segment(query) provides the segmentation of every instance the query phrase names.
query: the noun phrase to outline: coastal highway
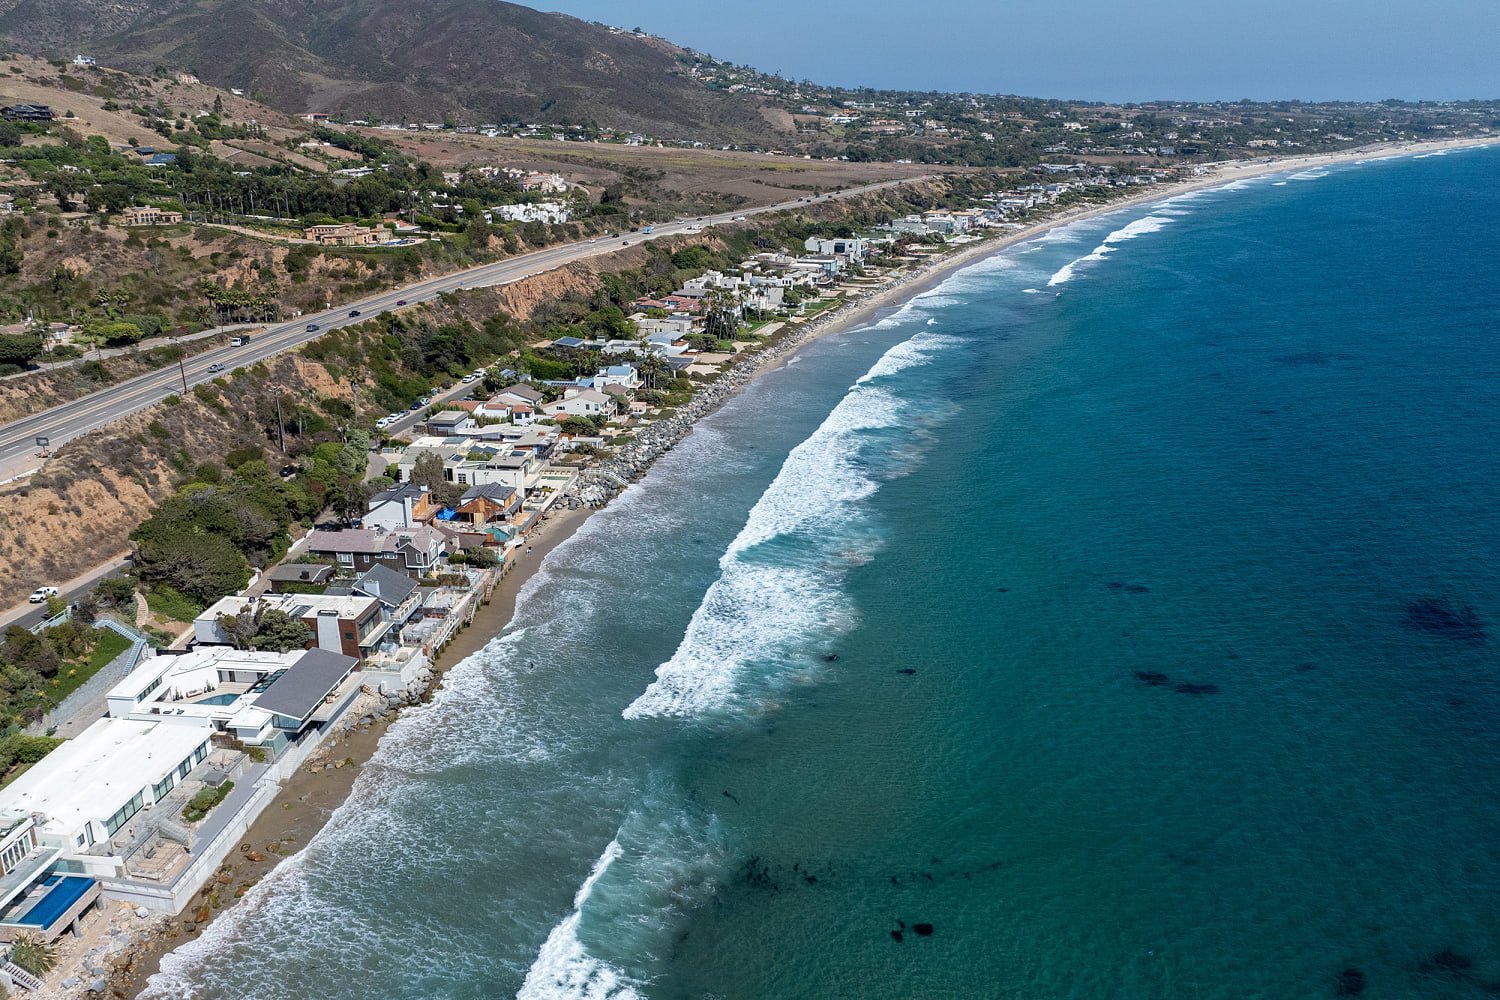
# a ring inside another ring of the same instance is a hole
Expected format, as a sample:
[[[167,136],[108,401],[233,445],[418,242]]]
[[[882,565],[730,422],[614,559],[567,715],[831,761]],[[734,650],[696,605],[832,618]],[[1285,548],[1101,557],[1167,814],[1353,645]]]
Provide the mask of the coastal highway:
[[[618,236],[562,245],[422,281],[265,329],[244,346],[211,350],[185,360],[182,366],[169,366],[0,426],[0,483],[40,467],[36,438],[47,437],[49,450],[172,395],[216,376],[207,370],[211,364],[222,364],[227,370],[250,365],[299,346],[332,329],[372,318],[382,312],[396,309],[399,300],[410,306],[456,290],[505,284],[642,241],[683,234],[693,230],[742,217],[793,209],[809,203],[841,199],[923,179],[915,177],[868,185],[804,199],[656,225],[651,234],[623,232]]]

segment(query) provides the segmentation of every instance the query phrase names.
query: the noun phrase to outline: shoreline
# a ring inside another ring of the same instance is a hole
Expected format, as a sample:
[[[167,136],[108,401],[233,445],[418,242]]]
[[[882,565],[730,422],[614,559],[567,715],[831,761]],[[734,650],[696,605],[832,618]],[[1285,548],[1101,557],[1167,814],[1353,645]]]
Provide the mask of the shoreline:
[[[1214,165],[1203,175],[1175,183],[1153,185],[1137,194],[1098,205],[1078,206],[952,252],[936,255],[803,323],[784,327],[776,338],[740,356],[711,381],[700,385],[692,401],[670,419],[648,425],[615,456],[581,472],[572,497],[577,505],[556,507],[530,537],[531,550],[496,586],[491,598],[432,662],[433,679],[422,703],[434,697],[448,670],[489,643],[511,623],[520,591],[541,566],[547,554],[579,529],[590,514],[647,473],[653,462],[691,432],[694,423],[715,411],[754,379],[782,367],[807,343],[871,322],[882,310],[895,307],[933,288],[962,267],[1069,224],[1241,180],[1338,164],[1500,144],[1500,138],[1446,140]],[[251,862],[241,853],[226,858],[234,884],[253,885],[286,859],[306,847],[347,799],[397,714],[391,711],[368,724],[334,735],[285,785],[242,839],[265,859]],[[117,971],[110,986],[124,996],[137,997],[169,951],[199,936],[212,921],[234,909],[235,898],[219,909],[209,908],[208,919],[196,922],[192,906],[174,917],[158,916],[137,930],[128,950],[131,962]],[[124,904],[111,904],[103,919],[112,921]],[[296,849],[282,854],[284,844]]]

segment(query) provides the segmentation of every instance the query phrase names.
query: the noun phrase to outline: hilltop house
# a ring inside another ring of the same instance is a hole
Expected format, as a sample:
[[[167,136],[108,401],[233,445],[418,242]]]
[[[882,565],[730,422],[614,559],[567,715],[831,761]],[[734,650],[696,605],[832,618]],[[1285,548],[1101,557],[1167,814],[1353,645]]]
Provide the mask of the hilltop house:
[[[386,236],[382,230],[347,224],[337,225],[322,225],[307,227],[304,231],[304,238],[322,246],[349,246],[368,245],[381,242]]]
[[[182,213],[174,211],[160,209],[153,206],[132,206],[124,210],[121,215],[121,224],[125,226],[145,226],[180,223],[183,219]]]
[[[18,104],[0,108],[0,117],[6,120],[32,122],[51,122],[55,120],[56,116],[47,105]]]

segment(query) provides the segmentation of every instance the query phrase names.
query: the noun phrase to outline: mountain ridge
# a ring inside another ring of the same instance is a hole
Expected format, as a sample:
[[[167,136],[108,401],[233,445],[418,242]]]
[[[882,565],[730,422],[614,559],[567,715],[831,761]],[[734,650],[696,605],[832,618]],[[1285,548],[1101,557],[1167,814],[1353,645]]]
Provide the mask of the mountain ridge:
[[[759,98],[711,89],[687,72],[697,55],[657,38],[616,31],[561,14],[542,12],[500,0],[443,0],[417,5],[397,0],[191,0],[0,0],[0,39],[19,50],[61,59],[86,53],[109,65],[138,72],[191,72],[210,85],[241,89],[288,113],[317,111],[378,120],[591,122],[663,136],[733,142],[769,139],[776,134]]]

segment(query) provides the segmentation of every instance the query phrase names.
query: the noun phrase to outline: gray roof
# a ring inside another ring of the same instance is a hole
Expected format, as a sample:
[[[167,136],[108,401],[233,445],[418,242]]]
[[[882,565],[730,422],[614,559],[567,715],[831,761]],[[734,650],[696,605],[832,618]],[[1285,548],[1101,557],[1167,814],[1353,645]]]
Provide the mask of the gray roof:
[[[390,501],[398,501],[404,497],[409,496],[414,500],[419,500],[428,491],[421,486],[411,483],[402,483],[394,486],[373,497],[370,502],[371,509],[380,504]]]
[[[297,582],[320,583],[330,578],[333,573],[333,566],[326,564],[305,564],[293,563],[276,566],[265,575],[267,579],[276,582]]]
[[[512,395],[535,402],[539,402],[545,398],[541,392],[523,383],[516,383],[502,390],[496,395]]]
[[[255,707],[279,715],[304,721],[358,664],[355,658],[318,648],[307,651],[253,703]]]
[[[497,483],[473,486],[462,495],[462,502],[468,502],[482,497],[500,505],[504,505],[508,503],[515,492],[513,488]]]
[[[397,607],[417,589],[417,584],[408,576],[378,563],[367,571],[355,581],[354,590],[361,594],[376,598],[389,607]]]

